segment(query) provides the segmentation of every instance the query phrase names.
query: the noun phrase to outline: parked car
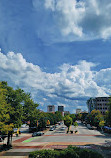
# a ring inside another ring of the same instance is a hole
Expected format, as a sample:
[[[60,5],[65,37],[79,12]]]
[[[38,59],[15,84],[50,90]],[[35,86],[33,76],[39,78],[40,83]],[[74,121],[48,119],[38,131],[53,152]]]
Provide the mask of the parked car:
[[[89,124],[87,124],[87,128],[92,130],[94,128]]]
[[[32,137],[39,136],[41,136],[45,133],[41,132],[34,132],[32,135]]]
[[[57,128],[58,128],[58,125],[54,126]]]
[[[28,124],[25,124],[21,125],[21,128],[25,128],[27,125]]]
[[[103,128],[104,132],[109,133],[111,133],[111,127],[105,126]]]
[[[0,137],[0,142],[2,142],[2,137]]]
[[[55,129],[52,127],[51,126],[50,131],[53,131]]]
[[[65,130],[65,127],[62,127],[59,129],[64,130]]]

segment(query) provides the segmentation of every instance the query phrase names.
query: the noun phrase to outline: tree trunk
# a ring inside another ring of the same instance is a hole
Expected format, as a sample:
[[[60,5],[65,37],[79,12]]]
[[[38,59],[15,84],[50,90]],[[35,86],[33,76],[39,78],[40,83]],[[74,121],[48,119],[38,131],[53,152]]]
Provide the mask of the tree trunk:
[[[11,146],[12,144],[12,140],[11,142],[10,137],[12,134],[11,133],[13,132],[8,132],[7,145],[7,146]],[[12,138],[11,137],[11,139],[12,139]]]
[[[69,131],[69,126],[68,128],[68,133]]]

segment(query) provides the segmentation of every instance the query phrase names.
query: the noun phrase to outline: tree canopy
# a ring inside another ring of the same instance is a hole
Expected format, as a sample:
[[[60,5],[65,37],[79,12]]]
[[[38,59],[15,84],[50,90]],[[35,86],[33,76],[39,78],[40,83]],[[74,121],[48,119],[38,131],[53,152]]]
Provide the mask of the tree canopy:
[[[9,144],[10,135],[12,135],[12,132],[14,127],[18,128],[22,125],[23,121],[33,120],[37,119],[38,109],[37,111],[38,104],[34,102],[31,98],[31,95],[29,93],[25,93],[23,89],[18,88],[14,90],[12,87],[8,86],[7,82],[3,81],[1,82],[0,83],[0,132],[6,134],[8,134],[8,142]]]
[[[69,128],[72,124],[72,118],[68,115],[66,115],[64,119],[64,123],[68,128],[68,132],[69,130]]]

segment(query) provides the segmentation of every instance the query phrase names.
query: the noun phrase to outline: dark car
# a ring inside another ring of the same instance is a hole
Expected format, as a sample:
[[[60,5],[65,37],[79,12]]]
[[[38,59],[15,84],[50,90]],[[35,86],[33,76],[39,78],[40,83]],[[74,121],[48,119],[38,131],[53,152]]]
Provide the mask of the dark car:
[[[39,136],[41,136],[45,133],[41,132],[34,132],[32,135],[32,137]]]
[[[65,127],[62,127],[59,129],[64,130],[65,130]]]

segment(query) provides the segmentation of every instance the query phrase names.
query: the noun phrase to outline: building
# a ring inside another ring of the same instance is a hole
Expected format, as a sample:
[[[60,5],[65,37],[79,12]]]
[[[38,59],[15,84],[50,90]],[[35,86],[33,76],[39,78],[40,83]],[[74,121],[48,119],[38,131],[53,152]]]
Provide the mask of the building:
[[[64,112],[64,106],[58,106],[58,111],[63,112]]]
[[[81,113],[81,109],[76,109],[76,114],[77,114]]]
[[[67,115],[71,114],[70,113],[69,111],[64,111],[64,116]]]
[[[55,113],[55,106],[53,105],[48,105],[47,108],[47,112],[50,112]]]
[[[106,114],[104,113],[108,110],[109,106],[108,104],[109,100],[109,97],[94,97],[96,98],[91,98],[88,100],[87,101],[88,111],[89,113],[93,110],[95,109],[98,110],[103,114]]]

